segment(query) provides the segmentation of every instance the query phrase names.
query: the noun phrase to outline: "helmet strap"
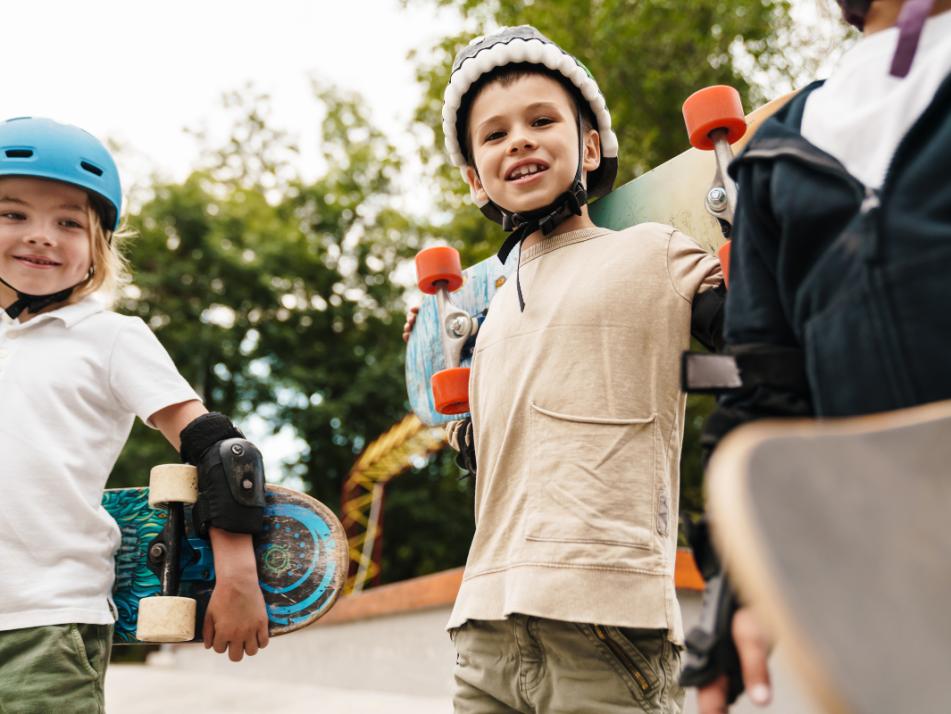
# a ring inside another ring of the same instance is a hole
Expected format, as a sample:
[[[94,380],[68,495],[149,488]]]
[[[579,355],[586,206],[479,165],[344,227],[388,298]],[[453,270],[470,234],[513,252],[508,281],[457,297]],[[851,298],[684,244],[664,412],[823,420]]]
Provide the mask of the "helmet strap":
[[[899,30],[899,38],[890,69],[890,75],[900,78],[906,77],[910,70],[917,48],[924,24],[931,12],[934,0],[905,0],[900,11],[897,23]]]
[[[82,282],[54,293],[43,295],[30,294],[21,291],[0,276],[0,283],[16,292],[17,298],[11,305],[3,308],[11,319],[17,319],[26,309],[34,315],[49,306],[66,300],[72,295],[73,291],[94,274],[94,267],[91,266],[88,275]]]
[[[587,192],[583,179],[583,167],[584,145],[580,110],[576,117],[578,133],[578,163],[575,175],[569,188],[548,205],[541,208],[523,212],[510,212],[496,204],[503,217],[502,228],[511,233],[504,241],[497,254],[501,262],[505,263],[512,250],[534,232],[541,230],[543,235],[548,236],[562,223],[573,216],[582,216],[582,208],[587,202]],[[525,305],[519,275],[521,256],[519,256],[519,264],[516,271],[516,285],[520,308],[524,313]]]

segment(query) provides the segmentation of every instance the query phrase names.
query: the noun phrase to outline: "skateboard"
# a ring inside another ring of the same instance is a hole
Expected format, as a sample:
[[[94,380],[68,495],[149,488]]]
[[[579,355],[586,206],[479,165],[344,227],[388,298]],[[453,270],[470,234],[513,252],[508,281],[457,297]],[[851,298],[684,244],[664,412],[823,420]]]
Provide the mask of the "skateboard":
[[[414,327],[407,344],[405,374],[408,395],[412,411],[427,425],[434,426],[464,417],[468,409],[468,368],[471,363],[474,338],[482,318],[496,292],[514,271],[519,259],[519,247],[513,249],[504,264],[495,255],[464,270],[460,267],[458,253],[452,248],[438,245],[417,255],[417,272],[425,278],[426,265],[420,265],[429,255],[450,265],[436,266],[437,276],[459,275],[449,300],[445,290],[438,291],[433,282],[418,281],[425,295],[421,303]],[[447,394],[434,394],[432,383],[435,374],[449,374],[450,382],[446,388]],[[439,411],[448,407],[450,411]]]
[[[948,676],[951,671],[951,534],[946,523],[951,497],[951,401],[947,401],[899,411],[845,419],[756,422],[730,433],[712,455],[707,478],[707,499],[715,541],[741,597],[751,603],[785,647],[796,670],[827,712],[874,714],[948,711]]]
[[[732,156],[731,147],[741,149],[760,123],[777,111],[793,95],[786,95],[772,101],[745,117],[737,91],[722,85],[699,90],[685,102],[684,115],[693,147],[613,191],[590,206],[590,216],[596,225],[619,230],[644,222],[657,222],[673,225],[713,252],[718,249],[730,233],[736,192],[725,168]],[[497,290],[517,267],[518,251],[513,249],[504,266],[495,255],[463,271],[456,251],[444,245],[423,250],[417,257],[418,286],[425,293],[407,346],[405,374],[411,410],[427,425],[434,426],[464,417],[468,411],[467,392],[471,349],[483,315]],[[721,251],[721,259],[726,264],[729,255]]]
[[[197,497],[197,471],[189,465],[166,465],[153,468],[149,488],[106,489],[102,504],[116,521],[121,532],[121,545],[115,556],[116,579],[112,596],[117,613],[113,640],[115,644],[201,641],[202,621],[216,580],[210,542],[195,532],[190,510]],[[253,539],[258,575],[267,610],[270,635],[275,636],[298,630],[317,620],[331,608],[342,589],[348,566],[346,535],[339,521],[325,505],[307,495],[278,485],[266,485],[265,530]]]

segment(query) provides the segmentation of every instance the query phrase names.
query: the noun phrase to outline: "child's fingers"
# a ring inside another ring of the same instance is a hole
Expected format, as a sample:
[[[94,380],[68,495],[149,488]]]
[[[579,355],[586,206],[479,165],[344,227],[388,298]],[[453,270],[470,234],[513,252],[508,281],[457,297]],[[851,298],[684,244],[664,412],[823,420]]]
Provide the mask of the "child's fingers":
[[[209,610],[205,615],[203,622],[202,633],[202,637],[204,648],[208,649],[212,647],[215,634],[213,616]]]
[[[766,706],[771,702],[772,691],[768,663],[768,658],[770,647],[767,635],[752,612],[749,608],[741,608],[734,616],[732,630],[742,669],[743,682],[751,700],[759,706]]]
[[[419,310],[419,306],[410,307],[406,314],[406,321],[403,327],[402,335],[404,342],[408,341],[411,332],[415,323]]]
[[[267,647],[269,643],[269,635],[267,622],[265,621],[259,628],[257,632],[257,642],[260,649]]]
[[[245,643],[240,640],[235,640],[229,643],[225,643],[227,647],[229,659],[234,662],[239,662],[243,657]]]
[[[717,679],[699,688],[697,694],[697,701],[699,714],[728,714],[728,707],[727,703],[728,693],[728,681],[726,675],[720,675]]]
[[[216,653],[221,654],[225,653],[229,647],[229,641],[220,634],[216,634],[215,638],[213,642],[213,648]]]

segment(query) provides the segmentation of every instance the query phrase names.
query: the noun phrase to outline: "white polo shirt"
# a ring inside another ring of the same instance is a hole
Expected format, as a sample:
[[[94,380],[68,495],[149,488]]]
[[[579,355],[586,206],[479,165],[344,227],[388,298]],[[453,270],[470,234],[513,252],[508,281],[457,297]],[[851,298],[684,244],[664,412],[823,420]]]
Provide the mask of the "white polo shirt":
[[[64,623],[110,624],[113,620],[109,603],[114,576],[113,555],[119,544],[119,529],[100,504],[105,483],[128,437],[136,414],[144,421],[166,406],[199,398],[176,369],[165,349],[141,319],[108,312],[96,297],[87,297],[79,302],[37,316],[24,323],[12,320],[0,309],[0,630]]]
[[[923,29],[913,63],[907,78],[897,78],[888,74],[899,36],[899,28],[893,27],[862,38],[844,54],[833,73],[823,86],[811,93],[806,102],[801,127],[803,137],[837,158],[851,173],[868,187],[877,188],[882,186],[891,160],[900,142],[933,99],[938,88],[951,71],[951,10],[928,19]]]

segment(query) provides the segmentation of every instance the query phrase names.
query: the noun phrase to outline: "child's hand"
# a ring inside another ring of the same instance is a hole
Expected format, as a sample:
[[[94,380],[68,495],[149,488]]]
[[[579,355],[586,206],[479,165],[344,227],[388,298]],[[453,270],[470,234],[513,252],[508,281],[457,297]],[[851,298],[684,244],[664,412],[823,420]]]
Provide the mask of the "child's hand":
[[[417,306],[411,308],[407,311],[406,322],[403,327],[402,337],[404,342],[408,342],[408,340],[413,328],[420,308]]]
[[[202,637],[206,648],[212,648],[220,654],[228,650],[229,659],[236,662],[241,660],[244,654],[252,656],[269,643],[268,621],[263,597],[258,582],[251,539],[249,535],[230,533],[211,527],[210,532],[216,572],[216,583],[204,620]]]

